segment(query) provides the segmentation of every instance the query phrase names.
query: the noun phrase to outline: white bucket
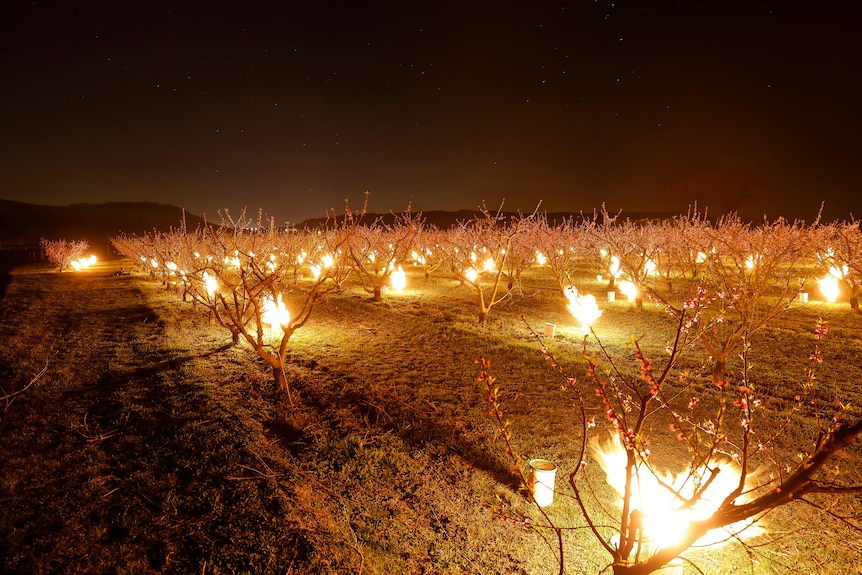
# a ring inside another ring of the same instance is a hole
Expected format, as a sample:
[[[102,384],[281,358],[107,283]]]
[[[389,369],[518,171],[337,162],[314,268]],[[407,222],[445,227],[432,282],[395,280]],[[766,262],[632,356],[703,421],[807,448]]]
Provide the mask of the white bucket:
[[[602,283],[603,281],[603,276],[600,274],[599,273],[596,277],[596,281],[599,283]]]
[[[529,461],[530,471],[530,476],[529,480],[534,499],[540,507],[547,507],[553,503],[555,476],[557,467],[553,462],[542,459],[533,459]]]
[[[548,338],[554,338],[555,332],[555,324],[546,322],[545,325],[544,332],[544,336]]]
[[[607,297],[609,302],[614,302],[615,300],[615,291],[608,291],[607,293]]]
[[[808,292],[800,292],[799,296],[801,303],[808,303],[809,299],[809,296]]]

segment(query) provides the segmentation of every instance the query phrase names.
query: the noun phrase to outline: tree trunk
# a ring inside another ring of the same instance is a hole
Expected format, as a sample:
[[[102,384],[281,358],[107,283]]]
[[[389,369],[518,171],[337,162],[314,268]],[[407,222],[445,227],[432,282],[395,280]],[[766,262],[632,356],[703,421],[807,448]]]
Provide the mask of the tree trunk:
[[[278,405],[286,404],[292,404],[292,399],[290,395],[290,390],[282,364],[278,366],[272,366],[272,371],[275,383],[276,395],[276,400]]]
[[[723,383],[725,379],[726,358],[722,357],[722,358],[717,357],[713,360],[715,361],[712,373],[714,384],[719,387],[723,387]]]
[[[636,306],[638,310],[642,310],[643,308],[643,298],[642,294],[638,293],[638,294],[635,298],[635,300]]]
[[[375,285],[373,289],[373,300],[376,302],[380,302],[382,298],[381,295],[381,286],[379,285]]]

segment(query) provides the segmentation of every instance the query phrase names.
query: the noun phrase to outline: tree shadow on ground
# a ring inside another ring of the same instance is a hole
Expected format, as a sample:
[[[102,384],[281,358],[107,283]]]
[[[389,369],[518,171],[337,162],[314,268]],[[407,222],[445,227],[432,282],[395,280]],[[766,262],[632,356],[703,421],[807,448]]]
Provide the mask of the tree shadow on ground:
[[[490,451],[464,437],[464,431],[457,421],[447,417],[443,412],[425,411],[414,408],[397,398],[381,396],[368,388],[357,385],[358,379],[350,373],[333,371],[321,366],[314,360],[299,360],[303,367],[325,372],[327,380],[337,380],[341,384],[335,388],[326,388],[298,380],[291,383],[301,393],[303,404],[316,410],[324,419],[343,420],[343,415],[335,415],[334,410],[350,409],[356,421],[380,433],[394,432],[410,447],[429,449],[441,455],[447,453],[456,456],[472,467],[490,474],[494,480],[515,490],[520,487],[518,480],[511,470],[507,462],[496,456],[496,451]]]

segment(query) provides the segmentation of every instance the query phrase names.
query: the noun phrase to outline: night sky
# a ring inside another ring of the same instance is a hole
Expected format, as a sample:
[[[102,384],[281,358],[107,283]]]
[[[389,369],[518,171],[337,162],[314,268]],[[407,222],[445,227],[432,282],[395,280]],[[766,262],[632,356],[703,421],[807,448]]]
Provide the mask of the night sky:
[[[0,198],[42,204],[150,201],[173,204],[213,219],[219,210],[262,209],[281,223],[325,215],[327,209],[343,210],[345,197],[356,207],[369,190],[371,211],[474,209],[485,202],[491,209],[532,211],[541,199],[544,211],[588,211],[606,203],[610,210],[684,212],[694,201],[714,214],[737,210],[741,215],[814,219],[823,200],[828,220],[862,216],[859,188],[862,181],[862,2],[731,1],[429,2],[294,1],[272,2],[12,2],[0,9],[2,148],[0,152]]]

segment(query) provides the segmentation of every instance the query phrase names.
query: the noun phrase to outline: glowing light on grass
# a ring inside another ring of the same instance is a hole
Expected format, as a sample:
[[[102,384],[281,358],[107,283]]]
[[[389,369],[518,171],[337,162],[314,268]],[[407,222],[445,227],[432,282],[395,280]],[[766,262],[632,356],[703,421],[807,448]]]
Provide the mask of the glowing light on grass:
[[[471,282],[475,283],[478,277],[478,272],[473,268],[469,268],[464,274],[465,277]]]
[[[591,294],[579,295],[577,288],[571,286],[566,288],[565,293],[568,302],[568,308],[570,312],[581,324],[582,333],[585,337],[589,335],[592,323],[602,314],[598,307],[595,297]]]
[[[176,263],[172,261],[168,261],[167,263],[166,261],[165,267],[172,272],[176,272],[177,268],[177,267]]]
[[[262,317],[262,321],[268,324],[273,328],[280,326],[287,326],[290,321],[290,315],[283,302],[281,294],[278,295],[275,301],[271,295],[267,295],[265,299]]]
[[[399,265],[398,269],[392,272],[390,279],[392,287],[396,292],[400,293],[405,289],[406,285],[406,275],[401,265]]]
[[[638,290],[634,283],[630,281],[622,281],[618,283],[619,291],[625,295],[626,295],[629,301],[635,300],[638,295]]]
[[[740,466],[732,460],[710,461],[708,468],[684,469],[677,473],[663,472],[643,462],[643,458],[649,458],[649,453],[643,453],[637,467],[636,480],[631,482],[631,506],[643,515],[644,540],[650,544],[650,553],[681,541],[692,522],[706,520],[715,513],[721,503],[739,486]],[[627,453],[618,440],[602,444],[593,444],[593,452],[600,466],[605,473],[607,483],[623,498],[625,491]],[[752,527],[752,520],[746,520],[725,527],[709,531],[695,543],[699,546],[719,544],[743,535],[747,537],[759,534],[763,530]],[[712,471],[717,468],[718,474]]]
[[[153,269],[157,269],[159,266],[159,262],[153,258],[150,259],[150,264]]]

